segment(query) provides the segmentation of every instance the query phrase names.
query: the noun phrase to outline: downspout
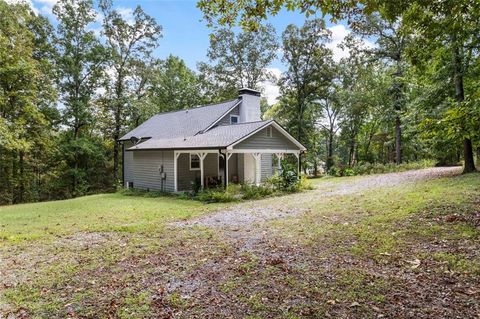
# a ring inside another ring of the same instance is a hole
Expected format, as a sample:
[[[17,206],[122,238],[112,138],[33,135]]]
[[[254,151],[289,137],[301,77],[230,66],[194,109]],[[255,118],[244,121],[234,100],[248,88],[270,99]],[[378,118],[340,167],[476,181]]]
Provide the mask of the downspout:
[[[224,187],[226,188],[227,169],[226,168],[227,163],[226,158],[226,154],[221,152],[223,151],[220,148],[218,151],[220,155],[224,158],[224,178],[223,183],[224,181]]]
[[[124,143],[120,143],[122,144],[122,184],[125,189],[125,150]]]

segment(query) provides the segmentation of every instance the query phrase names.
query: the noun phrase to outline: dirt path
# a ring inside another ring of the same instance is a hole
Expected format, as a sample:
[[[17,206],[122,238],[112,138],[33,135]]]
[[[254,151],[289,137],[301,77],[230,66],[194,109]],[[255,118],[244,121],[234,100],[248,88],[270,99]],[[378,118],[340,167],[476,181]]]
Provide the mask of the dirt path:
[[[238,228],[247,227],[252,224],[264,222],[270,220],[292,216],[308,211],[308,208],[301,208],[307,203],[317,202],[326,197],[339,196],[358,193],[376,189],[414,183],[425,180],[450,176],[461,174],[461,167],[437,167],[396,173],[391,173],[356,177],[338,182],[335,179],[321,183],[312,191],[275,198],[271,198],[247,203],[242,203],[234,206],[226,210],[221,210],[214,213],[191,220],[173,223],[172,226],[177,227],[188,227],[197,226],[223,228],[236,231]]]
[[[460,167],[432,168],[396,173],[319,181],[313,191],[239,204],[192,220],[175,223],[173,227],[206,227],[214,230],[222,242],[231,247],[228,252],[216,253],[213,258],[176,277],[165,286],[169,293],[178,293],[183,299],[201,301],[202,309],[188,309],[183,313],[178,313],[182,319],[213,313],[218,317],[239,317],[252,310],[244,304],[253,304],[254,296],[261,296],[257,303],[272,306],[264,314],[269,318],[277,317],[271,313],[288,313],[290,308],[320,309],[327,318],[430,318],[434,317],[453,318],[455,313],[469,314],[478,311],[475,283],[471,278],[442,270],[446,263],[427,256],[433,249],[439,249],[448,254],[472,245],[452,240],[439,242],[435,240],[412,241],[408,249],[395,246],[375,260],[369,252],[358,256],[350,253],[350,248],[358,243],[360,237],[338,237],[336,241],[319,237],[310,245],[302,242],[302,236],[285,237],[281,229],[271,225],[268,221],[301,215],[320,205],[330,205],[332,201],[322,204],[327,197],[345,201],[344,195],[358,194],[401,185],[413,185],[425,180],[458,175],[462,172]],[[232,303],[226,296],[239,296],[250,302]],[[348,222],[357,222],[369,214],[358,212]],[[304,310],[301,317],[314,317],[315,310]],[[409,225],[407,219],[402,226],[410,231],[415,229],[416,224]],[[370,300],[370,294],[379,296],[377,301]],[[234,287],[231,292],[223,290],[230,285]],[[325,223],[332,223],[332,219],[325,219]],[[472,256],[473,247],[466,255]],[[422,218],[420,212],[415,218]],[[423,224],[433,222],[427,219]],[[319,289],[323,293],[315,295]]]

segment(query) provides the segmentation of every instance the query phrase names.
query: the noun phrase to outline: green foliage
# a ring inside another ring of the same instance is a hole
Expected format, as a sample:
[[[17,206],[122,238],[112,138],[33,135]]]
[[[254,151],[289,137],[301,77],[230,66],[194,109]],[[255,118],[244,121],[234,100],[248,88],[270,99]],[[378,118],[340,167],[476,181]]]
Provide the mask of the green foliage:
[[[424,160],[422,161],[403,163],[399,165],[392,163],[382,164],[378,163],[374,164],[370,163],[360,163],[353,167],[341,166],[335,166],[330,169],[328,173],[331,176],[339,177],[344,176],[367,175],[372,174],[377,174],[397,172],[426,168],[435,166],[436,162],[432,160]]]
[[[202,85],[205,96],[210,98],[212,102],[223,99],[236,98],[238,88],[248,87],[254,89],[260,89],[259,85],[263,81],[272,79],[272,76],[266,69],[272,61],[276,58],[278,46],[276,38],[275,29],[270,25],[260,27],[256,32],[242,32],[236,33],[230,29],[219,29],[210,35],[210,46],[207,53],[209,59],[209,63],[198,63]]]
[[[331,35],[322,19],[307,21],[301,28],[291,23],[282,34],[283,54],[282,61],[289,65],[287,70],[279,81],[281,94],[281,98],[272,115],[283,124],[292,135],[303,144],[310,147],[309,135],[313,134],[317,117],[318,100],[325,99],[328,89],[334,76],[334,65],[331,52],[326,46],[330,39]]]
[[[58,122],[58,113],[52,104],[55,99],[52,71],[53,63],[48,57],[51,52],[50,24],[44,19],[33,14],[28,4],[0,2],[0,70],[0,204],[33,201],[44,199],[48,192],[43,189],[43,185],[48,184],[55,178],[51,171],[50,159],[55,147],[55,122]]]
[[[242,193],[243,193],[242,198],[246,200],[253,199],[259,199],[270,196],[274,194],[274,189],[271,188],[263,185],[261,185],[243,184],[241,189]]]
[[[312,186],[308,179],[303,175],[300,179],[297,174],[295,165],[294,165],[285,161],[282,164],[282,174],[275,174],[270,177],[262,185],[256,185],[247,183],[239,185],[231,184],[226,191],[224,188],[218,188],[206,189],[195,193],[190,197],[200,201],[209,203],[220,202],[226,203],[227,202],[237,201],[240,199],[248,200],[265,198],[271,196],[281,195],[287,193],[298,192],[312,189]]]
[[[295,164],[290,163],[286,161],[282,161],[281,165],[282,167],[280,175],[282,183],[280,189],[283,190],[290,191],[296,188],[297,185],[299,181],[299,177],[297,172],[297,168]]]
[[[178,110],[200,104],[202,99],[200,88],[200,79],[194,71],[188,68],[183,60],[176,56],[170,55],[164,60],[157,60],[151,67],[149,77],[149,85],[147,98],[143,100],[138,106],[140,119],[145,120],[158,113]]]
[[[265,185],[270,188],[277,192],[283,193],[286,192],[296,192],[313,189],[312,185],[306,177],[302,175],[303,176],[298,177],[296,165],[285,161],[282,161],[282,169],[280,174],[275,174],[266,181]]]
[[[233,192],[220,188],[214,189],[216,188],[213,189],[208,189],[198,192],[195,198],[196,199],[203,202],[210,203],[223,203],[232,202],[238,200],[238,197],[235,196]]]

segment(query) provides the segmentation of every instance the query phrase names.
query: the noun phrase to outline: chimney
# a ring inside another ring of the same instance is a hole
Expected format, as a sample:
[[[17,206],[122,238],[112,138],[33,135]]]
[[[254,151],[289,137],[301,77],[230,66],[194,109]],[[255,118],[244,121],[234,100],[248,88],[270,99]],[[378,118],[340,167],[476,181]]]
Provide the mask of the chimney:
[[[238,91],[239,92],[239,96],[242,100],[240,107],[240,117],[239,121],[240,123],[260,121],[261,120],[260,101],[260,95],[261,95],[260,91],[255,90],[248,88],[243,88]]]

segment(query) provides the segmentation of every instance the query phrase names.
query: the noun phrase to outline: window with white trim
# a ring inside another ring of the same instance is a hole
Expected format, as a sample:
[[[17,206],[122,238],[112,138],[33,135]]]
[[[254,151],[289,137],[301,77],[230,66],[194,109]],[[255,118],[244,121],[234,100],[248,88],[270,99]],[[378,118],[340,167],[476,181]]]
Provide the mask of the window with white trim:
[[[270,126],[266,128],[266,136],[268,137],[272,137],[272,127]]]
[[[198,155],[196,154],[190,154],[190,170],[200,170],[200,159]]]
[[[239,116],[237,115],[230,115],[230,124],[237,124],[239,121]]]

